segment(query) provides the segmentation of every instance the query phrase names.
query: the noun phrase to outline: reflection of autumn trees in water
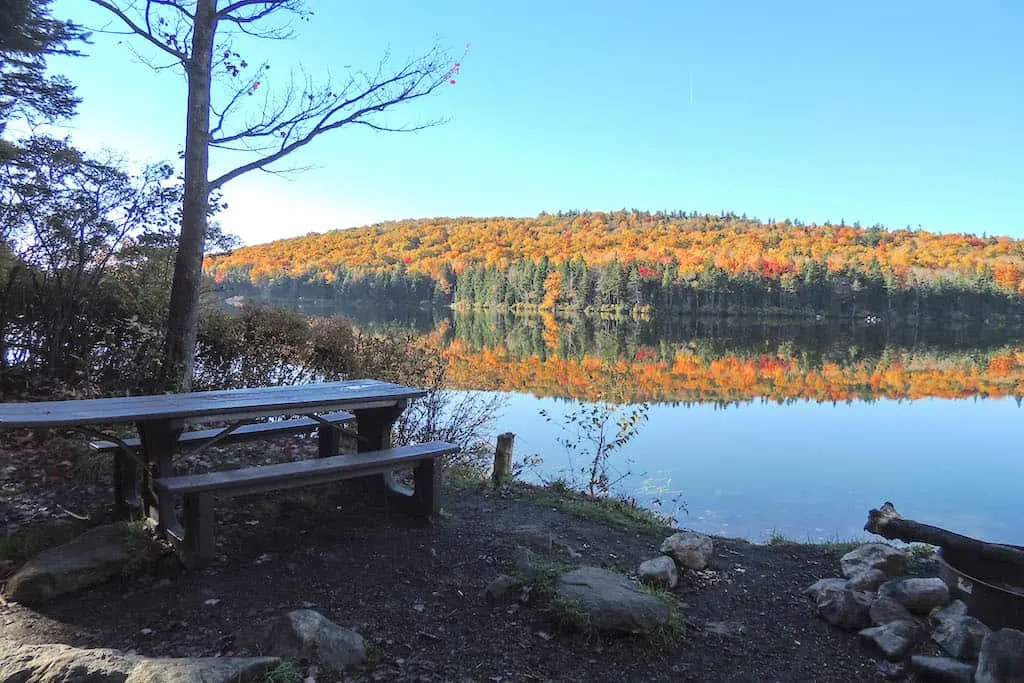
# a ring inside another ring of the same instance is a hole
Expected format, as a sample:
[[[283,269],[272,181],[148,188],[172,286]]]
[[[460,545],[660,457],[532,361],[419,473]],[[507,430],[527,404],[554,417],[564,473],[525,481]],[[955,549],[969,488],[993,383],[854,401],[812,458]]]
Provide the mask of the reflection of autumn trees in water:
[[[811,326],[785,326],[715,321],[674,321],[675,327],[635,321],[619,324],[579,319],[558,322],[553,316],[539,316],[528,319],[477,315],[459,315],[454,328],[444,323],[429,336],[431,341],[445,346],[449,381],[456,388],[513,391],[590,400],[685,402],[738,402],[759,399],[782,402],[794,400],[829,401],[1024,396],[1024,343],[1011,334],[980,330],[907,329],[889,330],[869,327]],[[623,385],[623,375],[632,379]]]

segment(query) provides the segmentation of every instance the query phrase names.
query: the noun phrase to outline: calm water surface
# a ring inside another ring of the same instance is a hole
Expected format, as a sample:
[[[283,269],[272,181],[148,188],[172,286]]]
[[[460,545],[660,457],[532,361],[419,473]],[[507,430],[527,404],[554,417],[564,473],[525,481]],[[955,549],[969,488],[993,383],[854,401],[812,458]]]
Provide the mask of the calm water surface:
[[[803,325],[727,320],[626,321],[556,320],[549,315],[526,318],[416,311],[409,315],[363,309],[343,312],[370,328],[396,324],[447,350],[449,380],[459,390],[499,392],[507,399],[493,432],[516,432],[516,458],[538,454],[543,461],[525,475],[535,480],[577,476],[559,439],[565,415],[582,402],[608,398],[618,403],[650,402],[648,419],[637,436],[612,458],[612,478],[624,475],[615,490],[676,518],[683,527],[762,542],[775,533],[800,541],[868,538],[862,529],[868,510],[888,500],[906,517],[988,540],[1024,545],[1024,416],[1019,399],[1024,393],[1024,332],[1015,329],[869,326],[834,323]],[[282,303],[317,315],[338,312],[333,303]]]

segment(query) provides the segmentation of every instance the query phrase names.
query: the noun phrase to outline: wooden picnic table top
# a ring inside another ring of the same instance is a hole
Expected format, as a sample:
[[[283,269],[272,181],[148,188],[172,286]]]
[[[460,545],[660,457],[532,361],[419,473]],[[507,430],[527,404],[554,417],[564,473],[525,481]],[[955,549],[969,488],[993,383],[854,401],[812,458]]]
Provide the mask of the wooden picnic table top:
[[[0,428],[74,426],[105,423],[128,423],[176,419],[197,421],[201,418],[229,417],[234,418],[268,416],[305,411],[314,412],[347,408],[354,409],[393,405],[401,401],[425,396],[426,390],[370,379],[348,381],[184,393],[72,400],[0,403]]]

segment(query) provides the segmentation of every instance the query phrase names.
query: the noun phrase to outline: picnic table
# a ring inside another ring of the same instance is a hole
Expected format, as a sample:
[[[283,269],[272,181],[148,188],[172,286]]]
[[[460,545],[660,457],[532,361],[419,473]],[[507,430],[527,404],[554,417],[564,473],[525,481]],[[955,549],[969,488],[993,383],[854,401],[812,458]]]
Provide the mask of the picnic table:
[[[125,518],[133,506],[141,505],[144,512],[175,544],[188,566],[203,565],[214,556],[213,496],[226,497],[308,485],[367,475],[381,475],[387,491],[414,513],[428,517],[439,509],[437,458],[457,452],[459,447],[440,441],[394,448],[390,442],[393,425],[411,400],[426,395],[422,389],[367,379],[311,384],[77,400],[0,403],[0,429],[27,428],[62,428],[75,430],[95,438],[92,449],[113,455],[115,509],[118,515]],[[180,450],[316,430],[319,456],[313,459],[176,477],[172,459]],[[355,424],[357,453],[340,453],[341,429],[345,424]],[[399,486],[391,475],[394,469],[413,465],[413,490]],[[126,439],[104,430],[117,425],[134,425],[139,437]],[[228,423],[221,428],[186,431],[190,423]],[[184,523],[179,522],[175,503],[181,497]],[[271,422],[260,420],[285,417]]]

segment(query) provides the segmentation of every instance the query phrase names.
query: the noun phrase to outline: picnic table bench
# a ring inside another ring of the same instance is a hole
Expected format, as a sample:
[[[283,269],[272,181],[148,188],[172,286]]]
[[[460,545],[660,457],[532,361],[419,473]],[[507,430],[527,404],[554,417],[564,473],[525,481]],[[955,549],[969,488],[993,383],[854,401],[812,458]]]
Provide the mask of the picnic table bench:
[[[0,428],[69,428],[99,439],[89,444],[95,451],[113,454],[115,506],[118,516],[127,516],[132,506],[141,504],[144,512],[174,543],[188,567],[206,564],[215,554],[213,498],[264,492],[379,474],[392,500],[413,513],[427,518],[439,511],[437,458],[458,452],[458,446],[441,441],[397,447],[391,446],[392,427],[410,400],[423,396],[425,390],[374,380],[352,380],[301,385],[95,399],[10,403],[0,403]],[[317,431],[318,458],[198,474],[175,475],[173,455],[184,448],[204,448],[217,444],[307,432]],[[356,426],[356,453],[340,453],[341,429],[346,425]],[[134,424],[139,437],[123,439],[102,430],[101,425]],[[413,489],[399,486],[391,474],[395,468],[413,466]],[[227,422],[220,428],[185,431],[190,423]],[[182,498],[183,524],[176,515],[175,500]],[[258,419],[297,416],[265,423]]]

